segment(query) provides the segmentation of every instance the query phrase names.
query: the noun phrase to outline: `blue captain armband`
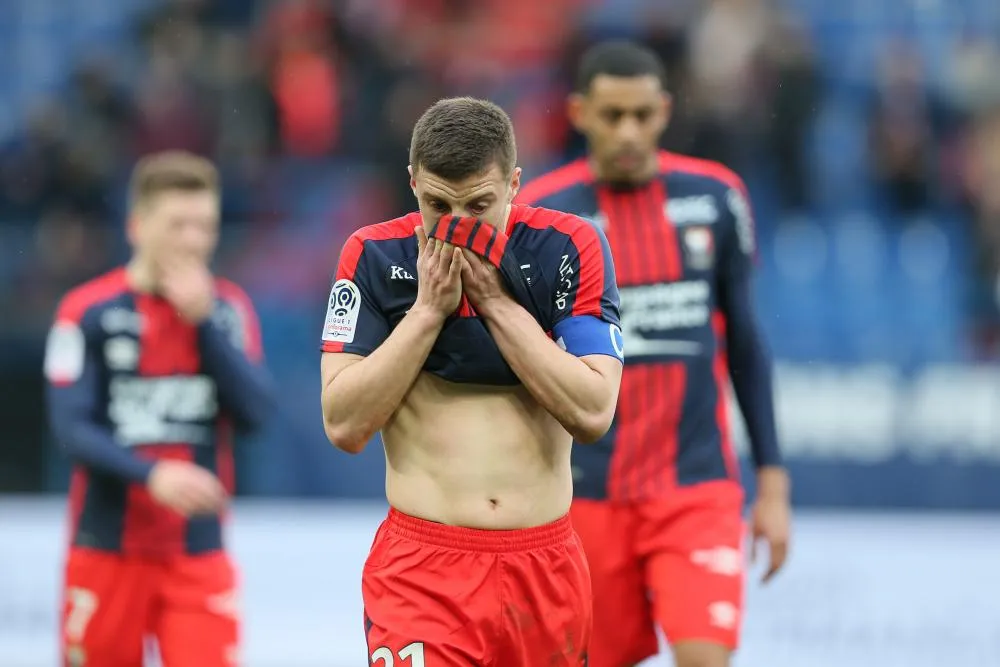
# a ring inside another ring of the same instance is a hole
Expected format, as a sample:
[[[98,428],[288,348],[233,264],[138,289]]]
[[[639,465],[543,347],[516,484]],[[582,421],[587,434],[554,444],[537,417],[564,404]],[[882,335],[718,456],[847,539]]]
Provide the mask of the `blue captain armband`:
[[[582,315],[564,319],[555,325],[553,332],[553,336],[559,346],[575,356],[580,357],[591,355],[606,355],[624,361],[624,346],[622,333],[620,327],[591,315]]]

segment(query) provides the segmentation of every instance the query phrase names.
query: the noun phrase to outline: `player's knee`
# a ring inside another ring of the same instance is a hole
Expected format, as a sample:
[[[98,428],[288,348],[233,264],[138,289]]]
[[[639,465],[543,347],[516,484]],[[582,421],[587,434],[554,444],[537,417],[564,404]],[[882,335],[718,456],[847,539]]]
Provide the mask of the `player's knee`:
[[[673,648],[675,667],[730,667],[730,649],[720,644],[705,642],[684,642],[676,644]]]
[[[728,657],[702,656],[688,658],[687,659],[675,661],[676,667],[729,667],[730,662]]]
[[[69,645],[64,648],[64,667],[88,667],[92,665],[99,665],[109,667],[143,667],[143,651],[141,646],[118,646],[109,642],[84,645],[76,644]]]

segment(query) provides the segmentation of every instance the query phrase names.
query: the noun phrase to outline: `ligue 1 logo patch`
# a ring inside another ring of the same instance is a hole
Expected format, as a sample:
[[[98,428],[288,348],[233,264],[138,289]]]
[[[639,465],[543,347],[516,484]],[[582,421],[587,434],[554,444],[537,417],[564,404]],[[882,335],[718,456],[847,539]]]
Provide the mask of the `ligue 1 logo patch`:
[[[336,282],[331,290],[322,338],[323,341],[332,342],[350,343],[354,341],[360,311],[361,299],[360,291],[354,282],[346,279],[341,279]]]
[[[46,343],[44,362],[44,374],[49,381],[55,383],[74,383],[82,376],[85,364],[86,352],[86,342],[84,334],[76,323],[64,321],[60,321],[55,324],[49,333]]]
[[[708,227],[697,226],[684,229],[682,233],[684,249],[691,267],[697,270],[707,270],[713,266],[715,255],[714,239],[711,231]]]

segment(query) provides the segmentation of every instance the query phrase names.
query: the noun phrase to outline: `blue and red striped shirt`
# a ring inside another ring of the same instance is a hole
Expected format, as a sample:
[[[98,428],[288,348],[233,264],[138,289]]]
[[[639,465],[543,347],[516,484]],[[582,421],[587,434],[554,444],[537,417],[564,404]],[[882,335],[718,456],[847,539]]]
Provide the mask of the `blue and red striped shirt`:
[[[571,212],[589,219],[604,231],[612,249],[620,291],[625,364],[616,419],[609,433],[598,444],[574,447],[573,458],[576,496],[630,501],[667,497],[678,487],[716,480],[739,480],[738,462],[732,445],[727,404],[728,374],[731,378],[746,419],[758,466],[779,463],[771,386],[771,364],[752,306],[750,281],[755,251],[753,222],[745,187],[735,174],[719,164],[663,152],[659,157],[659,173],[648,182],[632,187],[599,183],[586,160],[579,160],[538,178],[523,188],[517,201]]]
[[[466,218],[439,223],[449,228],[433,230],[451,243],[467,246],[497,264],[514,268],[505,278],[518,281],[518,293],[532,304],[526,304],[544,329],[575,355],[602,354],[619,358],[619,299],[612,256],[603,232],[574,215],[538,208],[514,205],[503,231]],[[368,355],[380,346],[414,303],[417,293],[417,239],[414,228],[422,223],[420,214],[415,212],[400,218],[362,228],[350,237],[342,250],[331,290],[321,342],[322,352]],[[422,370],[452,382],[510,386],[520,382],[503,357],[485,325],[464,298],[455,314],[448,318]]]
[[[125,269],[118,269],[72,290],[61,300],[47,343],[45,365],[50,430],[74,463],[70,493],[72,546],[146,557],[165,557],[209,552],[223,548],[219,516],[186,519],[153,501],[145,484],[156,459],[190,460],[216,473],[231,491],[234,483],[231,441],[234,430],[258,429],[272,406],[271,386],[262,366],[262,352],[259,326],[250,300],[238,286],[226,280],[216,279],[216,304],[210,319],[196,327],[182,320],[170,303],[158,295],[132,290]]]

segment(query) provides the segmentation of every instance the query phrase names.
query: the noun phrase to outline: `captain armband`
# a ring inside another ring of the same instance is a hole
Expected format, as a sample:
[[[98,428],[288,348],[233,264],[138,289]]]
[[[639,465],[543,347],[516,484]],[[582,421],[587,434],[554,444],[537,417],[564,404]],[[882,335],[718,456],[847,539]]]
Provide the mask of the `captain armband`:
[[[591,315],[585,315],[567,318],[559,322],[553,329],[553,337],[559,346],[575,356],[580,357],[591,355],[605,355],[624,361],[624,345],[622,332],[619,326]]]

